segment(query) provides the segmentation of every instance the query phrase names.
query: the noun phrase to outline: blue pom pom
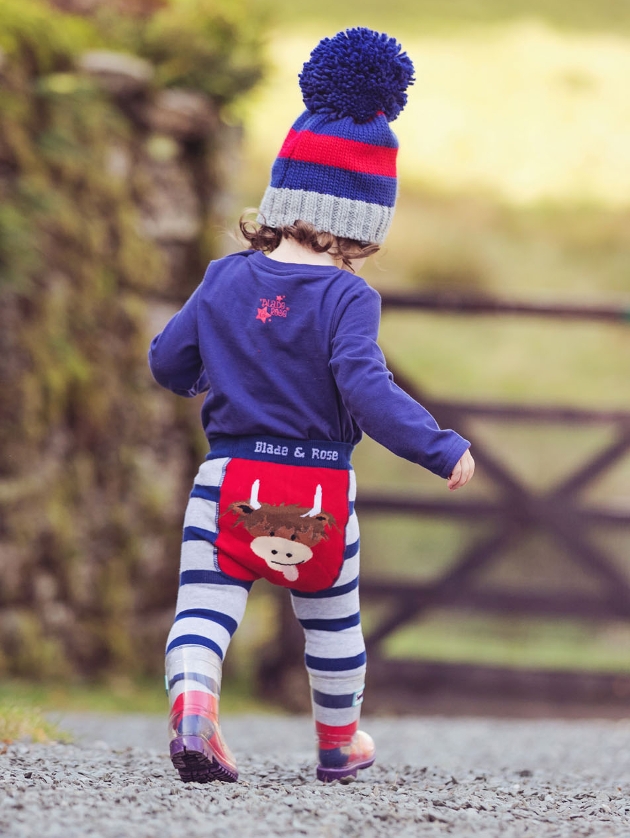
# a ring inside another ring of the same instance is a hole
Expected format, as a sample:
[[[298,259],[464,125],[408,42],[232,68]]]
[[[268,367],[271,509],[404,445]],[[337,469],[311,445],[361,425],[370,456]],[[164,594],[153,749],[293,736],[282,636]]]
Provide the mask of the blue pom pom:
[[[366,123],[382,112],[391,123],[405,106],[407,99],[405,91],[414,81],[414,68],[411,60],[395,39],[363,27],[343,31],[333,37],[323,39],[313,51],[299,78],[305,106],[311,113],[328,113],[334,118],[351,117],[356,123]]]

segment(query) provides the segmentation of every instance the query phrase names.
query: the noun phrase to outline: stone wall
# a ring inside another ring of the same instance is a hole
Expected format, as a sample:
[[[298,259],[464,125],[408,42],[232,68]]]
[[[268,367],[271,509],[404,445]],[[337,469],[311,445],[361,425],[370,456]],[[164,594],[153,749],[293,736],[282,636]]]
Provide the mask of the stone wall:
[[[117,674],[144,675],[161,671],[164,642],[175,604],[181,523],[192,477],[205,451],[198,415],[200,403],[175,398],[153,383],[145,360],[150,337],[196,286],[213,251],[212,232],[229,203],[230,177],[237,160],[240,130],[222,122],[218,102],[200,90],[159,86],[151,62],[116,51],[90,50],[69,61],[25,60],[25,53],[0,56],[0,323],[0,506],[0,673],[28,677]]]

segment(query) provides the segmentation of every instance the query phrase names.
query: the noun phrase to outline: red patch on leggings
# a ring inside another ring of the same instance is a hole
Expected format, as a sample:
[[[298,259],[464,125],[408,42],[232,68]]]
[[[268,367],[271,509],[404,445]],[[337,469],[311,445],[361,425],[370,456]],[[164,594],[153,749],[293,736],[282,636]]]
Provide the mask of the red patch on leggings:
[[[338,577],[342,566],[348,517],[348,496],[349,474],[344,470],[280,464],[234,458],[229,461],[221,488],[219,507],[219,534],[216,541],[219,566],[226,574],[248,581],[263,577],[278,585],[312,593],[330,587]]]

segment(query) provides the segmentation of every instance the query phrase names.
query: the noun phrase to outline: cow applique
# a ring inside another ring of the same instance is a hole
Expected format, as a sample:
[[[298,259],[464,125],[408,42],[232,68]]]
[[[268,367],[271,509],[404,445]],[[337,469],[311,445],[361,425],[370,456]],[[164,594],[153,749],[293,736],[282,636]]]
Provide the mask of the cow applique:
[[[322,487],[318,484],[315,491],[313,507],[309,509],[297,505],[260,503],[258,499],[260,480],[254,480],[249,501],[240,501],[232,503],[228,509],[239,516],[234,526],[242,525],[252,537],[251,548],[255,555],[263,559],[269,568],[281,572],[288,581],[293,582],[297,580],[299,575],[298,567],[311,559],[313,555],[313,547],[322,540],[329,539],[325,528],[335,526],[335,517],[322,510]]]

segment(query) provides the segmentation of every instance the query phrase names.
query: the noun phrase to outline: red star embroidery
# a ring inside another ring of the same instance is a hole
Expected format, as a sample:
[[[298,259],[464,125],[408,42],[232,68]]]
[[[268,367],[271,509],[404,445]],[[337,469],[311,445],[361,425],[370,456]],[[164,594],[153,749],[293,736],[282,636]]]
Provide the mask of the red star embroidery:
[[[260,320],[264,323],[272,316],[266,307],[257,309],[258,312],[256,318]]]

